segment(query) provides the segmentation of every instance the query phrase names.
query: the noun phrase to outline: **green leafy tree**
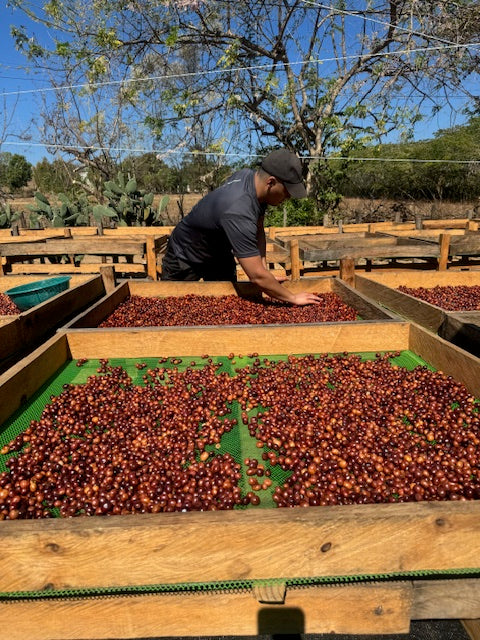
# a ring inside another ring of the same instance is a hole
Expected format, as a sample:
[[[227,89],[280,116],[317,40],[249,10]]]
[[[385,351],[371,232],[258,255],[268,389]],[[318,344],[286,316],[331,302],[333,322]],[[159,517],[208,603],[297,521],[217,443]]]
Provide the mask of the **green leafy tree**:
[[[0,155],[0,185],[6,187],[12,191],[16,191],[22,187],[27,185],[32,176],[32,166],[23,155],[16,154],[12,154],[8,152],[2,152]]]
[[[8,163],[6,171],[6,181],[8,186],[12,191],[16,191],[22,187],[27,185],[32,176],[32,165],[28,162],[24,156],[17,154],[13,154]]]
[[[377,198],[390,198],[440,200],[471,200],[480,197],[480,118],[474,117],[466,125],[438,131],[432,139],[423,141],[364,148],[353,153],[347,168],[337,179],[336,188],[346,196]],[[355,156],[367,159],[356,163]],[[336,161],[330,163],[332,168],[340,163]]]
[[[33,65],[49,69],[56,99],[45,103],[42,115],[47,138],[75,157],[79,163],[96,171],[100,180],[109,180],[117,173],[119,150],[129,145],[189,152],[199,148],[213,154],[230,153],[244,155],[246,149],[263,154],[268,147],[282,145],[315,160],[306,167],[307,182],[321,209],[323,200],[335,199],[334,188],[321,177],[324,158],[333,154],[348,158],[356,148],[383,141],[391,131],[408,138],[416,122],[445,108],[444,94],[455,91],[469,97],[466,87],[478,84],[478,50],[467,45],[476,43],[478,28],[467,23],[476,15],[478,1],[369,0],[323,3],[295,0],[266,4],[262,1],[163,0],[153,3],[115,0],[87,3],[82,0],[50,0],[40,8],[31,0],[10,0],[10,4],[48,26],[52,45],[46,45],[22,27],[13,29],[14,40]]]
[[[61,192],[70,193],[75,190],[75,186],[72,177],[74,173],[74,167],[61,160],[56,159],[51,162],[45,157],[33,167],[32,174],[33,179],[38,190],[44,193],[59,193]]]

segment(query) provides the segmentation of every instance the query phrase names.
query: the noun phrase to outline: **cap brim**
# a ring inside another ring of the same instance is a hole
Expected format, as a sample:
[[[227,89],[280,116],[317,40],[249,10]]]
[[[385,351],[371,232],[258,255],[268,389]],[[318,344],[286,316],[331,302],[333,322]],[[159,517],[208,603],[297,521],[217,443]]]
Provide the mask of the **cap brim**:
[[[294,184],[284,182],[283,183],[289,194],[293,198],[298,199],[307,198],[307,192],[305,187],[302,183],[298,183]]]

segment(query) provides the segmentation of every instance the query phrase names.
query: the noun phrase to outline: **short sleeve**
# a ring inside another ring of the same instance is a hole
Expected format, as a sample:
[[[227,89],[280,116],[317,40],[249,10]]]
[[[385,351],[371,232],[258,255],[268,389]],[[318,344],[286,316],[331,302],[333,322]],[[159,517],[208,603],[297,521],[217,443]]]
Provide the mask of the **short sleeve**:
[[[233,250],[234,255],[238,258],[245,258],[260,255],[257,238],[258,228],[256,221],[250,217],[234,211],[225,213],[222,217],[222,221],[221,225]]]

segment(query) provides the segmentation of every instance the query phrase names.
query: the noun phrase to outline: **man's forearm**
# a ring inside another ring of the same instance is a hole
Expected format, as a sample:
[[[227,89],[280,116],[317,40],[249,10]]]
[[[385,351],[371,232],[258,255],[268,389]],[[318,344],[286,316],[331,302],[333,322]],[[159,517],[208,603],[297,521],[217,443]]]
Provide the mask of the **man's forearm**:
[[[255,284],[264,292],[268,295],[274,298],[284,302],[294,303],[295,296],[287,289],[278,282],[271,272],[266,269],[260,256],[253,258],[239,259],[240,264],[251,282]]]

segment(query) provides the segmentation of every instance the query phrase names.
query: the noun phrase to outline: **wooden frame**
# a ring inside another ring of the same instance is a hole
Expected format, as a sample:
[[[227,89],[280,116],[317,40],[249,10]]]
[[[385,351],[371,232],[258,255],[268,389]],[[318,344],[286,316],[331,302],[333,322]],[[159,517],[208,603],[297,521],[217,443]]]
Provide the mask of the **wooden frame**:
[[[398,286],[403,285],[411,287],[457,286],[461,285],[470,286],[475,285],[480,287],[480,271],[472,271],[422,272],[404,271],[395,273],[371,274],[363,276],[355,275],[355,287],[366,296],[403,317],[418,323],[446,339],[480,357],[480,311],[451,312],[397,290]]]
[[[105,284],[105,276],[78,276],[74,275],[69,283],[69,288],[65,291],[26,311],[14,316],[0,316],[0,371],[3,371],[34,347],[39,345],[45,337],[51,335],[58,327],[105,295],[108,289]],[[39,277],[6,276],[0,279],[0,291],[4,292],[13,287],[31,283],[45,278]]]
[[[0,592],[119,587],[129,588],[142,585],[255,580],[252,591],[229,592],[120,595],[101,598],[73,597],[65,599],[12,600],[0,602],[3,632],[11,640],[67,638],[132,638],[187,635],[255,635],[259,633],[383,633],[407,632],[412,619],[480,617],[480,580],[474,576],[449,579],[394,578],[403,572],[443,572],[478,568],[478,549],[480,541],[480,502],[474,501],[320,507],[234,512],[172,513],[145,515],[0,522],[0,546],[2,558]],[[409,349],[462,382],[477,396],[480,392],[480,360],[415,325],[406,323],[375,323],[367,330],[359,325],[299,327],[294,341],[284,327],[249,327],[221,328],[213,341],[201,328],[118,332],[88,330],[62,331],[0,377],[0,423],[19,407],[67,360],[79,358],[198,354],[207,351],[213,355],[253,349],[265,354],[283,352],[365,351]],[[262,581],[307,577],[364,576],[375,574],[392,575],[392,582],[354,582],[343,585],[287,588],[283,582],[262,586]]]
[[[5,272],[11,270],[13,262],[23,262],[31,259],[62,255],[89,255],[106,257],[131,256],[145,256],[145,265],[141,265],[141,271],[154,280],[158,280],[157,255],[164,250],[168,236],[164,234],[150,235],[145,233],[141,235],[124,231],[122,236],[111,237],[107,236],[81,236],[49,237],[26,241],[22,238],[10,239],[6,242],[0,242],[0,257],[4,258],[5,264],[0,266],[0,275]],[[67,265],[38,265],[23,265],[17,270],[53,273],[74,272],[81,269],[73,264]],[[123,271],[129,271],[131,264],[122,265]],[[97,273],[100,265],[96,265]],[[138,272],[138,268],[132,270]]]
[[[234,284],[227,282],[180,282],[170,281],[150,282],[134,280],[128,280],[120,284],[112,293],[72,320],[65,326],[72,329],[90,327],[97,327],[123,301],[131,295],[162,297],[171,296],[182,296],[189,294],[220,296],[225,295],[238,295],[255,298],[261,295],[260,290],[254,285],[248,282],[241,282]],[[382,308],[349,285],[338,278],[326,277],[321,277],[292,282],[286,282],[285,286],[291,291],[336,292],[345,303],[356,309],[364,322],[383,320],[388,321],[398,321],[398,316]],[[214,327],[204,326],[204,330],[217,329]]]

